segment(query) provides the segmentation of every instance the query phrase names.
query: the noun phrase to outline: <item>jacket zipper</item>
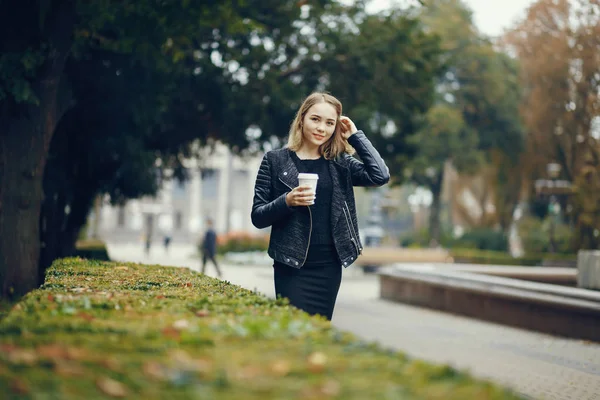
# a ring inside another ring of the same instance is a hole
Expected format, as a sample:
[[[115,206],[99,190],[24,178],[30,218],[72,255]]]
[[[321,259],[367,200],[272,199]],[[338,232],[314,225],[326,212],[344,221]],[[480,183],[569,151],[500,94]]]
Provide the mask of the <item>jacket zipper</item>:
[[[358,233],[354,228],[351,218],[351,214],[349,208],[349,207],[346,201],[344,201],[346,208],[348,212],[350,224],[352,228],[352,233],[353,231],[355,238],[357,247],[359,244]],[[361,253],[361,249],[359,249],[358,251],[360,255]]]
[[[302,266],[305,264],[308,254],[310,243],[312,232],[312,213],[309,205],[308,207],[307,205],[309,213],[310,225],[309,235],[307,249],[306,247],[305,257],[301,265]],[[292,188],[279,177],[279,180],[287,187],[291,190],[293,190],[293,188]]]
[[[350,232],[351,237],[351,241],[352,241],[355,247],[357,252],[357,257],[360,253],[358,247],[358,245],[355,240],[352,229],[351,228],[351,224],[348,216],[346,213],[346,209],[344,208],[342,208],[344,215],[346,219],[348,228]],[[349,210],[348,213],[349,215]]]

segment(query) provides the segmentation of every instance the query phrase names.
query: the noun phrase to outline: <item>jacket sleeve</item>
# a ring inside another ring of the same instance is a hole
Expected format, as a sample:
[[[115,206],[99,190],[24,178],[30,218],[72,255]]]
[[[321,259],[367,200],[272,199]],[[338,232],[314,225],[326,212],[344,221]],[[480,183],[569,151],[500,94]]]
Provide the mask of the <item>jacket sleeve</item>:
[[[273,223],[287,216],[293,212],[293,208],[289,207],[285,200],[287,192],[275,198],[272,192],[271,181],[275,172],[271,170],[271,166],[269,162],[267,153],[263,158],[256,178],[253,203],[252,207],[251,218],[253,225],[257,228],[261,229],[273,225]]]
[[[384,161],[380,155],[363,132],[359,130],[349,137],[348,141],[356,151],[362,162],[347,154],[345,155],[352,178],[352,182],[354,186],[381,186],[387,183],[390,178],[389,170]]]

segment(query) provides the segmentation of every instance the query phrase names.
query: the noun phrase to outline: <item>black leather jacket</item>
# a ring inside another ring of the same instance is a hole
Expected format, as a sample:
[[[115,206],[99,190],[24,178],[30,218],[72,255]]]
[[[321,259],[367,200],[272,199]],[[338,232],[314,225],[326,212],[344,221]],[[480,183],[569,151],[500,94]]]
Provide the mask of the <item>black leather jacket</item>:
[[[290,155],[291,150],[286,148],[266,152],[257,175],[251,217],[253,225],[260,229],[272,226],[268,254],[274,260],[296,268],[302,268],[306,259],[313,224],[318,222],[313,220],[309,206],[309,213],[296,212],[296,207],[289,207],[285,200],[287,193],[298,185],[298,171]],[[389,182],[389,170],[380,155],[361,130],[349,137],[348,141],[356,151],[362,162],[345,153],[336,159],[329,162],[329,166],[333,187],[331,210],[332,235],[339,258],[344,267],[351,265],[362,252],[362,246],[359,236],[353,186],[380,186]]]

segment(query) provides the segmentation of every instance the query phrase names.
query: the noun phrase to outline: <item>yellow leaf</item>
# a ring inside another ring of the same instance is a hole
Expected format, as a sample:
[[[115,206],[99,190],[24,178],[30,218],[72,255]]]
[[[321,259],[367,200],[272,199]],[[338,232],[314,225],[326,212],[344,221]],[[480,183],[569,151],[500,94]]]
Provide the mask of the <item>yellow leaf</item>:
[[[117,397],[121,398],[127,396],[127,391],[125,386],[121,383],[115,380],[105,377],[99,378],[96,382],[98,388],[105,394],[112,397]]]

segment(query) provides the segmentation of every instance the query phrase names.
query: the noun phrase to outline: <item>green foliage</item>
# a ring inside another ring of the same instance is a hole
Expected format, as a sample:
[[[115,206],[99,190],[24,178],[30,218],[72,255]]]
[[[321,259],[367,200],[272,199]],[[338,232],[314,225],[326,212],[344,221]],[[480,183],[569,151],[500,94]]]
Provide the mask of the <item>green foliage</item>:
[[[551,218],[556,218],[553,216],[549,216],[543,220],[535,217],[525,217],[520,220],[518,224],[519,235],[522,241],[523,247],[525,254],[537,254],[550,252],[551,248],[550,239],[551,233]],[[573,248],[575,234],[570,226],[559,221],[555,221],[554,232],[554,239],[556,246],[556,252],[562,254],[572,254],[577,251]]]
[[[482,250],[502,251],[505,252],[508,250],[508,240],[506,234],[499,230],[487,228],[476,228],[468,231],[459,238],[454,241],[453,247],[470,247]]]
[[[408,232],[400,236],[400,245],[403,247],[411,247],[415,248],[428,247],[430,242],[430,235],[428,229],[422,229],[424,230]],[[439,244],[443,247],[449,247],[453,240],[454,240],[450,232],[443,230],[440,235],[440,240]]]
[[[508,252],[501,251],[483,250],[466,248],[451,248],[450,253],[456,263],[499,265],[528,266],[536,266],[542,264],[542,257],[538,256],[512,257]]]
[[[394,398],[427,399],[519,399],[516,395],[489,383],[478,381],[447,366],[431,365],[382,348],[335,329],[324,319],[310,316],[290,306],[283,300],[271,300],[261,295],[183,268],[94,262],[71,258],[57,261],[47,272],[45,285],[24,297],[0,323],[0,389],[14,399],[28,398],[95,399],[115,397],[157,399],[162,398],[274,399],[319,398],[342,399],[385,399]]]
[[[408,177],[416,183],[430,189],[434,197],[430,230],[434,236],[439,230],[439,212],[435,209],[439,204],[443,166],[446,161],[451,161],[461,174],[470,174],[480,172],[486,163],[494,166],[494,179],[488,182],[495,197],[494,201],[503,223],[512,216],[512,210],[519,198],[520,174],[515,174],[514,170],[523,148],[524,136],[518,108],[522,89],[519,84],[517,64],[508,56],[495,49],[491,42],[475,28],[470,9],[461,0],[429,0],[419,13],[425,27],[439,36],[442,50],[442,68],[436,79],[437,98],[435,107],[430,110],[423,122],[420,134],[413,139],[417,147],[417,154],[410,166]],[[434,142],[437,138],[440,142],[437,147]]]
[[[183,8],[176,4],[140,2],[133,6],[106,7],[103,2],[81,3],[77,8],[81,17],[73,52],[66,70],[76,104],[62,118],[52,142],[45,176],[46,214],[63,216],[47,231],[53,236],[60,227],[79,228],[97,193],[107,193],[115,204],[155,192],[164,177],[187,178],[181,161],[195,155],[197,147],[211,145],[216,139],[229,144],[234,151],[242,151],[252,143],[257,150],[274,137],[285,138],[296,108],[304,96],[317,88],[330,90],[348,104],[346,111],[381,147],[389,145],[388,158],[404,157],[402,142],[414,129],[412,121],[429,105],[437,42],[423,31],[416,20],[397,13],[389,17],[360,18],[360,8],[345,7],[325,1],[311,3],[310,12],[304,16],[296,3],[252,1],[234,7],[226,3],[214,2],[204,5],[190,3]],[[371,132],[368,126],[375,114],[402,127],[394,139],[382,141],[379,124]],[[263,135],[253,140],[244,134],[250,125],[259,128]],[[352,18],[359,27],[361,34],[351,33],[344,18]],[[302,27],[314,27],[315,33],[304,35]],[[334,20],[343,31],[332,28],[326,21]],[[69,215],[63,213],[67,205],[73,210]],[[383,69],[396,72],[392,75],[380,73]],[[374,77],[379,80],[375,86],[369,79]]]
[[[0,52],[0,101],[14,100],[17,104],[24,103],[28,103],[39,104],[38,94],[34,90],[31,84],[31,80],[36,74],[45,59],[43,52],[29,48],[21,53]]]
[[[460,237],[456,239],[449,231],[442,231],[439,244],[443,247],[448,248],[474,249],[506,252],[508,247],[506,235],[501,231],[488,228],[476,228],[468,231]],[[411,232],[406,234],[401,237],[400,242],[401,246],[406,247],[427,247],[429,244],[430,236],[427,230],[423,230],[418,232]]]
[[[81,258],[97,260],[102,261],[111,261],[107,250],[106,243],[100,240],[88,239],[90,240],[78,240],[76,243],[76,247],[74,256],[81,257]]]
[[[326,23],[318,31],[328,46],[319,63],[323,65],[324,72],[316,76],[329,83],[325,87],[341,99],[345,105],[344,113],[354,119],[358,127],[364,129],[390,168],[393,184],[401,184],[405,179],[405,168],[417,149],[409,139],[419,131],[422,118],[434,101],[435,79],[440,70],[440,55],[439,38],[428,32],[412,10],[406,11],[395,10],[377,15],[365,15],[363,10],[359,8],[351,16],[357,27],[345,21],[342,12],[333,24]]]
[[[423,126],[415,136],[410,139],[410,143],[418,148],[417,156],[411,162],[411,176],[414,181],[427,187],[432,186],[430,182],[442,172],[446,161],[451,160],[460,171],[467,172],[474,172],[481,164],[481,155],[478,149],[478,139],[476,133],[465,124],[461,112],[449,104],[437,104],[428,111]]]
[[[561,263],[573,264],[576,260],[576,255],[572,254],[538,253],[533,253],[520,257],[513,257],[507,252],[500,251],[482,250],[466,248],[452,248],[449,253],[453,258],[455,263],[468,263],[473,264],[496,265],[529,266],[539,266],[543,265],[544,261],[552,261]]]
[[[217,250],[218,254],[225,254],[229,252],[250,252],[261,251],[265,252],[268,250],[269,240],[269,236],[249,234],[245,232],[235,232],[225,235],[219,235]],[[199,246],[199,250],[202,251],[201,244]]]

